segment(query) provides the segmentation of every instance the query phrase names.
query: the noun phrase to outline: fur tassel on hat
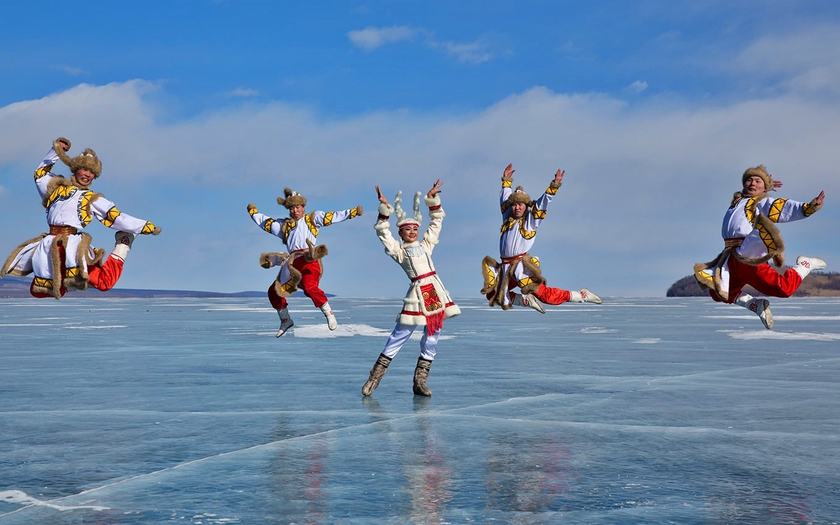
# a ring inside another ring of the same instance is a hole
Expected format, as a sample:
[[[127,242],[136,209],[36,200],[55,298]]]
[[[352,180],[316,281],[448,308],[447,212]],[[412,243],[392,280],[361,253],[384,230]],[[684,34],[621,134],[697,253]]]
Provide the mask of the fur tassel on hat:
[[[67,154],[64,148],[59,145],[59,141],[65,141],[69,144],[68,139],[57,139],[54,144],[54,149],[59,158],[70,167],[71,172],[75,174],[80,169],[86,169],[93,173],[96,179],[100,176],[102,168],[101,162],[96,155],[95,151],[89,148],[85,149],[82,154],[71,159]]]
[[[289,188],[284,188],[284,197],[278,197],[277,200],[278,204],[288,209],[298,205],[305,207],[306,205],[306,201],[305,197],[294,191]]]

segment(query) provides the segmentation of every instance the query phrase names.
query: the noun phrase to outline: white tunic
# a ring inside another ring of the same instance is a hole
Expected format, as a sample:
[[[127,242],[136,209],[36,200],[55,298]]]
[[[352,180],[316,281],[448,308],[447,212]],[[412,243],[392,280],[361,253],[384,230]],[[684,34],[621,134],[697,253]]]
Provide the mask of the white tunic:
[[[436,272],[431,256],[435,246],[439,241],[439,235],[445,214],[440,205],[440,197],[436,196],[432,199],[426,198],[425,203],[429,206],[430,223],[421,241],[406,243],[397,240],[391,235],[389,219],[394,209],[380,203],[379,218],[374,227],[378,237],[385,248],[385,252],[402,268],[411,282],[404,300],[404,306],[397,318],[397,323],[409,325],[427,325],[427,316],[443,315],[444,319],[460,314],[460,309],[452,300]]]
[[[721,232],[723,239],[743,239],[742,244],[734,250],[742,257],[748,259],[755,259],[765,256],[769,253],[767,246],[762,238],[760,230],[753,226],[754,220],[749,208],[755,199],[747,196],[735,199],[723,218]],[[755,203],[755,213],[760,213],[775,223],[784,223],[804,219],[813,214],[816,210],[808,204],[784,198],[776,198],[764,197]],[[720,282],[722,291],[727,292],[729,288],[729,257],[721,268]],[[714,268],[709,268],[703,271],[711,280],[714,274]]]
[[[513,192],[511,188],[512,180],[503,180],[502,187],[500,193],[500,205],[503,221],[501,228],[499,249],[502,260],[496,279],[503,279],[509,272],[511,263],[506,263],[505,259],[513,258],[529,252],[535,241],[537,230],[546,216],[547,209],[558,189],[550,185],[542,195],[527,208],[524,215],[518,220],[513,217],[510,207],[506,205],[508,199]],[[525,286],[531,282],[531,276],[526,273],[521,260],[516,260],[513,274],[518,281],[519,286]],[[507,293],[503,293],[502,304],[506,305],[510,303],[510,299]],[[538,258],[531,257],[532,261],[538,265]],[[507,287],[506,282],[502,289],[506,291]]]
[[[106,226],[115,230],[138,234],[151,234],[155,229],[155,224],[121,212],[116,207],[114,203],[95,192],[72,185],[53,185],[52,194],[47,195],[49,183],[57,176],[50,171],[59,158],[52,147],[48,153],[39,165],[34,176],[36,186],[42,201],[46,198],[46,214],[47,224],[51,226],[66,226],[74,228],[80,232],[75,234],[67,235],[65,241],[66,266],[68,275],[87,275],[87,260],[95,257],[93,247],[88,248],[87,257],[78,257],[77,251],[82,238],[80,231],[84,228],[95,218]],[[56,235],[48,235],[22,246],[3,269],[3,274],[26,275],[34,272],[36,278],[51,280],[55,275],[52,267],[51,250]]]

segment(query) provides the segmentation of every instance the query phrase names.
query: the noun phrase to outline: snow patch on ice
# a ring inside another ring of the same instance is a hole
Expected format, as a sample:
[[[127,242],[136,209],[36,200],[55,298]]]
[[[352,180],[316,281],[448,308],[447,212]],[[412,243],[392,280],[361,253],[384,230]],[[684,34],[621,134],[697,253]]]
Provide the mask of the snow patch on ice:
[[[306,338],[325,338],[348,337],[358,336],[381,337],[387,337],[391,331],[384,330],[365,324],[339,324],[335,331],[330,331],[325,322],[322,324],[308,325],[296,325],[291,331],[295,337]]]
[[[825,341],[833,341],[840,340],[840,333],[820,333],[798,332],[782,332],[766,330],[759,330],[757,331],[722,331],[732,338],[743,340],[769,339],[786,340],[802,340]]]
[[[594,334],[598,334],[613,333],[618,330],[613,329],[609,329],[605,327],[585,327],[580,330],[581,333]]]
[[[636,344],[655,344],[660,342],[662,340],[659,338],[642,338],[635,341],[633,342]]]
[[[77,326],[64,326],[65,329],[89,330],[113,329],[118,328],[127,328],[127,325],[102,325],[98,326],[82,325]]]
[[[88,509],[100,511],[109,510],[107,507],[87,505],[83,506],[63,506],[40,500],[32,497],[21,491],[15,490],[7,490],[5,491],[0,491],[0,502],[12,503],[27,506],[42,506],[54,509],[60,511],[65,511],[83,509]]]

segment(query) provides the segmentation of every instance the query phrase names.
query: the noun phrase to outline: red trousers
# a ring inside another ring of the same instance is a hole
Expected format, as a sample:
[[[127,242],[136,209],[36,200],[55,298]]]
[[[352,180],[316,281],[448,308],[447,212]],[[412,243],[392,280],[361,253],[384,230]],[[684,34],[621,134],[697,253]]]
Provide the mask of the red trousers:
[[[570,300],[570,291],[546,286],[545,284],[540,284],[536,291],[532,294],[543,303],[551,305],[560,305]],[[508,288],[511,295],[511,300],[513,297],[513,290],[519,286],[515,279],[510,279]],[[492,299],[496,292],[491,292],[485,296],[488,300]]]
[[[792,268],[787,269],[784,273],[780,274],[767,263],[759,265],[747,265],[730,256],[728,263],[730,276],[729,281],[729,295],[727,301],[720,297],[713,289],[708,290],[710,295],[716,302],[733,303],[741,293],[744,286],[749,285],[763,295],[775,297],[790,297],[801,285],[802,277]]]
[[[123,270],[124,261],[117,257],[108,256],[102,264],[88,267],[89,285],[103,292],[113,288],[120,278]],[[62,279],[62,284],[60,288],[60,296],[63,297],[67,291],[63,283],[63,280],[66,275],[65,256],[64,246],[60,245],[58,247],[61,262],[60,273]],[[30,290],[30,294],[35,297],[40,298],[52,297],[52,295],[40,292],[33,291],[31,285]]]
[[[307,261],[303,256],[298,256],[292,261],[292,266],[301,272],[301,280],[299,286],[303,291],[305,295],[311,299],[316,307],[320,307],[328,301],[326,295],[320,287],[321,269],[321,265],[319,260]],[[268,298],[273,308],[280,310],[287,307],[287,302],[285,298],[278,295],[274,288],[274,283],[268,288]]]

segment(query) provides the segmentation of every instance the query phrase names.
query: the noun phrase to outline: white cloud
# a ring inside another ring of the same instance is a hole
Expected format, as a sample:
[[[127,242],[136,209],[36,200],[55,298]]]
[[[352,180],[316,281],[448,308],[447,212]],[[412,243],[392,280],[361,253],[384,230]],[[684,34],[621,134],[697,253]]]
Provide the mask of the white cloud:
[[[644,81],[636,80],[624,89],[629,92],[638,94],[644,92],[648,87],[648,83]]]
[[[370,51],[389,43],[399,42],[412,39],[418,32],[409,26],[392,26],[380,28],[372,27],[367,27],[361,30],[349,31],[347,35],[352,44],[365,50]]]
[[[55,66],[54,69],[61,71],[71,76],[75,77],[85,75],[89,72],[81,68],[64,65],[59,66]]]
[[[247,88],[238,88],[230,92],[229,91],[229,96],[237,98],[246,98],[258,96],[259,94],[258,90]]]
[[[726,65],[733,74],[747,75],[747,79],[760,79],[759,85],[763,85],[766,79],[776,77],[779,86],[789,90],[806,93],[824,91],[840,95],[840,28],[834,25],[822,25],[787,34],[774,34],[757,39],[736,55]]]
[[[140,81],[100,86],[83,85],[39,99],[0,107],[0,170],[15,174],[30,173],[54,138],[64,134],[79,148],[91,145],[104,160],[103,176],[97,187],[124,211],[162,224],[164,235],[139,239],[124,286],[238,290],[265,288],[273,275],[255,266],[260,251],[277,251],[277,240],[259,231],[248,219],[245,205],[255,201],[266,213],[281,214],[274,200],[286,184],[306,195],[314,209],[341,209],[361,204],[368,210],[364,218],[327,230],[322,237],[332,253],[325,263],[326,291],[343,295],[398,294],[405,284],[403,274],[383,255],[370,226],[375,209],[375,183],[388,195],[427,189],[436,177],[444,179],[444,203],[448,216],[434,262],[455,295],[474,295],[480,287],[477,261],[498,249],[498,179],[506,163],[514,162],[516,183],[538,195],[558,167],[568,172],[534,247],[551,285],[576,289],[585,286],[602,296],[663,294],[671,282],[690,273],[692,263],[712,258],[720,247],[719,220],[746,167],[765,162],[785,184],[783,196],[806,201],[825,188],[829,199],[840,192],[836,169],[840,162],[834,141],[840,134],[840,106],[793,96],[698,107],[648,100],[637,106],[600,94],[559,94],[537,86],[472,114],[426,115],[397,110],[324,121],[306,107],[276,102],[227,108],[184,120],[157,119],[156,85]],[[4,176],[6,215],[25,217],[26,229],[0,228],[0,245],[10,249],[44,227],[29,175],[16,179]],[[805,233],[821,229],[819,240],[807,243],[808,253],[840,261],[840,234],[828,226],[839,217],[830,205],[803,225],[782,226],[791,257],[798,253]],[[380,275],[376,287],[357,275]]]
[[[429,46],[436,48],[443,49],[448,55],[456,57],[459,61],[477,64],[486,62],[493,58],[493,54],[489,52],[486,45],[478,41],[471,43],[437,42],[431,40]]]
[[[462,62],[477,64],[483,63],[492,59],[494,55],[490,50],[490,46],[483,37],[473,42],[464,43],[438,40],[432,31],[422,28],[413,28],[409,26],[394,26],[385,28],[368,27],[362,30],[350,31],[347,35],[352,44],[367,51],[371,51],[390,43],[406,41],[422,37],[423,46],[440,51]]]

